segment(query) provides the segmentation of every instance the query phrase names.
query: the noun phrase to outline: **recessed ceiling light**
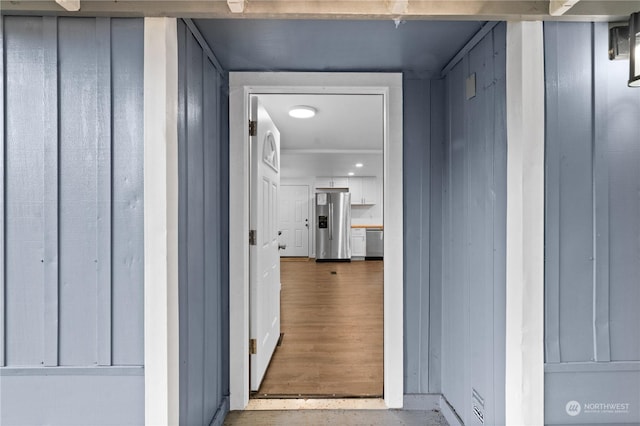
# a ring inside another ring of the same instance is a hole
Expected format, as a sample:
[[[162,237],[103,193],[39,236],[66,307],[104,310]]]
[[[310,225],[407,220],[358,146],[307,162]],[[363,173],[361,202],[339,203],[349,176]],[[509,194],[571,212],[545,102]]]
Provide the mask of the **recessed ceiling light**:
[[[300,105],[292,107],[289,111],[289,114],[291,117],[304,119],[306,118],[310,118],[315,116],[317,111],[315,108],[308,106]]]
[[[356,167],[360,168],[364,166],[363,165],[362,163],[356,163],[355,166]]]
[[[354,172],[349,172],[348,175],[350,176],[354,176]]]

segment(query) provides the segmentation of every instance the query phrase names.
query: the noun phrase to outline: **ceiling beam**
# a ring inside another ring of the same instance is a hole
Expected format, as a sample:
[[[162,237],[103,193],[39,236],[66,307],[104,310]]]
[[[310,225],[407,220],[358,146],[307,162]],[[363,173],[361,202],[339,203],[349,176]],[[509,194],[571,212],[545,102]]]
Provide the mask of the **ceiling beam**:
[[[61,6],[66,10],[72,12],[76,12],[80,10],[80,0],[55,0],[57,4]]]
[[[232,13],[242,13],[244,12],[246,3],[245,0],[227,0],[227,4],[229,8]]]
[[[407,13],[409,8],[409,0],[387,0],[387,7],[389,11],[392,15],[403,15]]]
[[[549,0],[549,14],[552,16],[562,16],[574,6],[580,0]]]
[[[561,16],[550,16],[550,0],[366,0],[263,0],[257,1],[235,0],[167,0],[161,1],[139,0],[84,0],[82,4],[82,10],[73,14],[81,16],[145,16],[150,17],[165,16],[189,18],[204,18],[307,19],[393,19],[399,16],[394,10],[402,9],[406,1],[407,11],[401,15],[403,20],[420,19],[442,20],[446,19],[467,20],[506,20],[517,21],[540,20],[593,21],[607,21],[628,19],[629,14],[637,11],[637,2],[620,0],[597,0],[581,1]],[[0,0],[0,8],[4,14],[65,14],[55,0]],[[231,12],[229,2],[241,1],[245,4],[242,13]],[[571,0],[558,0],[564,4]],[[75,0],[59,0],[66,2]]]

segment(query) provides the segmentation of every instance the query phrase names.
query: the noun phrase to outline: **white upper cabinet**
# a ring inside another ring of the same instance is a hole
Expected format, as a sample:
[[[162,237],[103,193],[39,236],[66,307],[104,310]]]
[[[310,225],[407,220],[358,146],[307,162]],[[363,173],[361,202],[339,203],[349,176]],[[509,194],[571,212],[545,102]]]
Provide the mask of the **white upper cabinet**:
[[[357,178],[351,177],[349,179],[349,191],[351,194],[351,205],[361,205],[363,200],[362,191],[362,178],[358,177]]]
[[[345,177],[316,177],[315,182],[315,189],[328,188],[349,188],[349,179]]]
[[[363,204],[368,205],[373,205],[379,203],[379,192],[378,181],[376,177],[362,177],[362,190]]]
[[[376,177],[351,177],[349,180],[349,189],[351,193],[351,205],[373,205],[378,203],[378,189]]]

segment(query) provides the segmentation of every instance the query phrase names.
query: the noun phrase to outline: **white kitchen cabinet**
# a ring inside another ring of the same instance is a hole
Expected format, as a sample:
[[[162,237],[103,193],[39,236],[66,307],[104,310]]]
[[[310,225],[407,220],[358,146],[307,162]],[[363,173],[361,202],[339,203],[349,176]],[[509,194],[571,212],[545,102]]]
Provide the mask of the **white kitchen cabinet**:
[[[373,205],[378,203],[378,196],[377,177],[350,177],[348,183],[351,194],[351,205]]]
[[[349,191],[351,194],[351,205],[362,205],[363,198],[362,193],[362,177],[349,177]]]
[[[360,257],[364,258],[366,254],[366,229],[362,228],[352,228],[351,237],[352,254],[352,258],[356,257]]]
[[[378,181],[376,177],[363,177],[362,180],[362,190],[363,204],[369,205],[373,205],[379,203],[378,188]]]
[[[348,178],[344,177],[316,177],[315,184],[315,189],[330,188],[349,188],[349,182]]]

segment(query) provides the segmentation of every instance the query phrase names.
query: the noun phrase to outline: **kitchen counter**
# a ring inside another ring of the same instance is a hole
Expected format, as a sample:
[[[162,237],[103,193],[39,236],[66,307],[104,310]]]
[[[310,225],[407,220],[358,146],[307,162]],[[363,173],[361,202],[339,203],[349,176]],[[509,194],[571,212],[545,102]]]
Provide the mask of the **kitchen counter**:
[[[353,228],[360,229],[383,229],[383,225],[352,225],[351,227]]]

